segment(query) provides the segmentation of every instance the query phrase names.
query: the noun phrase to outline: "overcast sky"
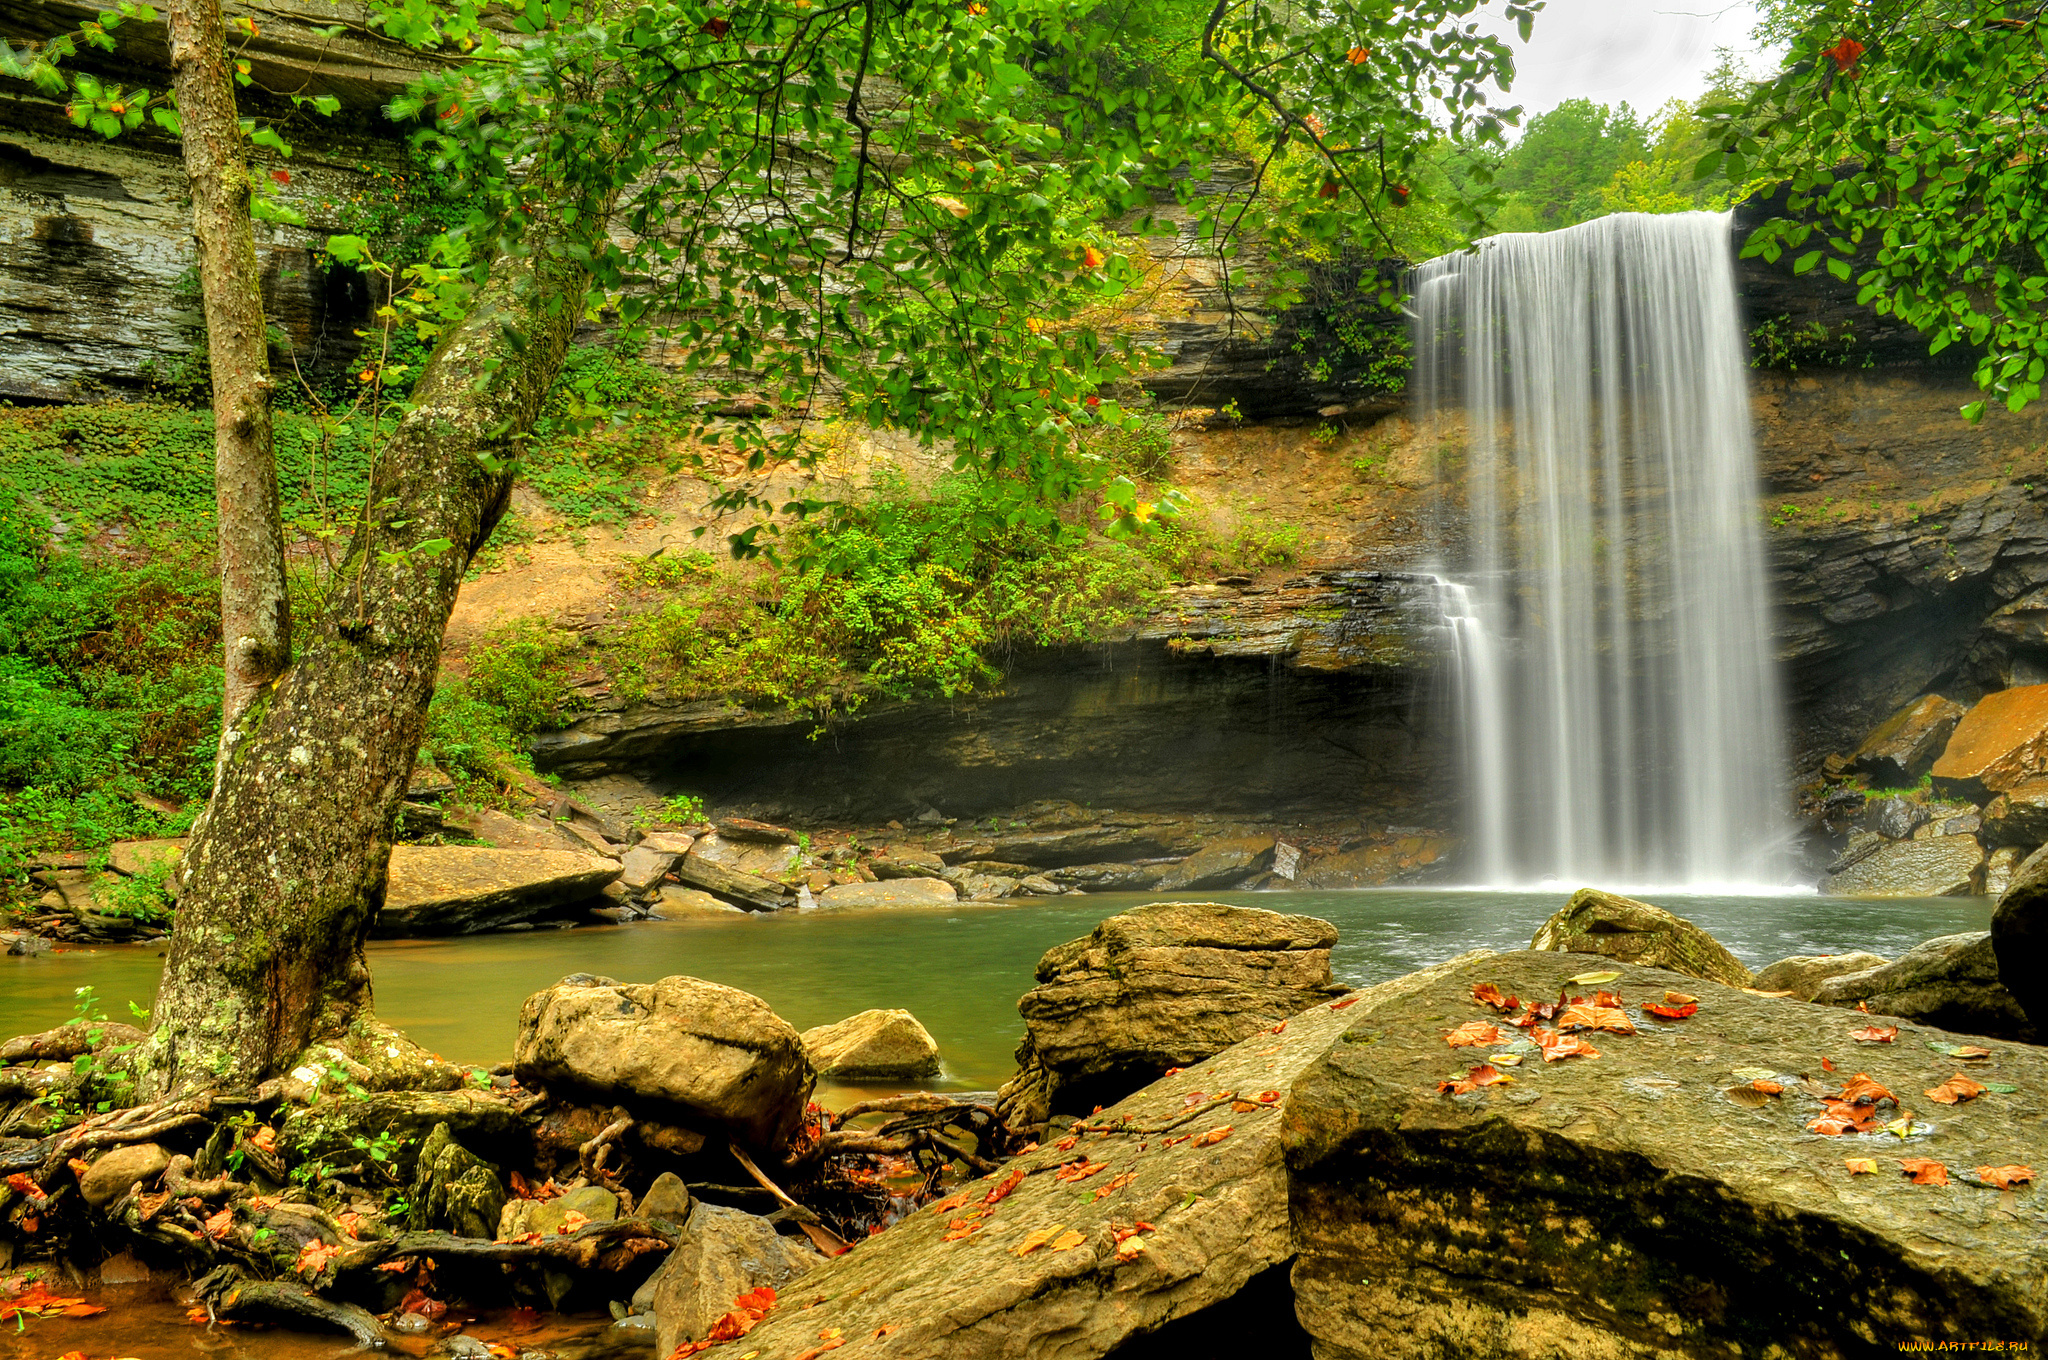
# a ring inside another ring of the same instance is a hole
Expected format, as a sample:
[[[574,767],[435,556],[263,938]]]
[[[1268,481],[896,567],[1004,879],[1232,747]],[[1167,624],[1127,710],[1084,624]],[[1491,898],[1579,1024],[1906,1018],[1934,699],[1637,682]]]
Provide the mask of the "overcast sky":
[[[1567,99],[1583,96],[1608,105],[1625,101],[1646,117],[1672,97],[1695,97],[1704,90],[1704,75],[1716,64],[1716,48],[1733,47],[1754,67],[1764,64],[1750,35],[1756,17],[1753,4],[1720,0],[1551,0],[1536,18],[1531,41],[1524,45],[1491,5],[1479,13],[1516,48],[1517,79],[1503,102],[1523,104],[1526,114],[1537,114]]]

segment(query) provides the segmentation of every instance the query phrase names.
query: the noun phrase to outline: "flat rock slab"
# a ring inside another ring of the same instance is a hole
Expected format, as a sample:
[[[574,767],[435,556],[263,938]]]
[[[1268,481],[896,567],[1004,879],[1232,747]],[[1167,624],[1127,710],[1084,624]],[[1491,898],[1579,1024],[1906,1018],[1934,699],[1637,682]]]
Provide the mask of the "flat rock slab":
[[[1978,1166],[2028,1165],[2048,1174],[2048,1049],[1963,1038],[1905,1023],[1889,1045],[1850,1038],[1869,1018],[1626,965],[1613,983],[1639,1033],[1590,1035],[1599,1057],[1525,1058],[1508,1083],[1447,1095],[1438,1084],[1509,1048],[1510,1027],[1490,1046],[1450,1048],[1445,1035],[1468,1022],[1501,1020],[1471,997],[1477,983],[1529,998],[1555,999],[1585,959],[1517,952],[1449,968],[1410,996],[1357,1010],[1354,1024],[1295,1085],[1283,1116],[1298,1259],[1294,1272],[1298,1313],[1322,1360],[1385,1360],[1442,1355],[1630,1357],[1777,1355],[1824,1357],[1892,1353],[1908,1341],[2029,1342],[2048,1340],[2048,1196],[2038,1184],[2005,1191],[1967,1182]],[[1801,1076],[1830,1091],[1861,1072],[1897,1094],[1924,1135],[1819,1135],[1806,1127],[1823,1109]],[[1951,1109],[1924,1096],[1963,1069],[1979,1083],[2011,1085]],[[1657,1001],[1674,985],[1698,997],[1698,1014],[1672,1023],[1645,1018],[1634,1003]],[[1761,1072],[1785,1087],[1752,1109],[1724,1094]],[[1945,1163],[1952,1185],[1916,1185],[1901,1172],[1901,1157]],[[1992,1056],[1970,1063],[1931,1046],[1977,1043]],[[1876,1174],[1851,1175],[1846,1158],[1873,1158]]]
[[[936,878],[897,878],[868,883],[843,884],[825,889],[818,897],[818,905],[825,908],[936,905],[950,904],[958,900],[960,895],[952,884]]]
[[[1985,696],[1962,717],[1930,772],[1937,789],[1961,795],[1979,803],[2048,770],[2048,685],[2029,685],[2002,690]]]
[[[573,850],[524,850],[437,846],[399,845],[392,849],[386,899],[373,933],[384,937],[473,933],[525,922],[593,897],[620,874],[620,862]]]
[[[1868,736],[1852,757],[1854,768],[1871,777],[1875,787],[1903,787],[1916,781],[1940,756],[1966,711],[1963,705],[1935,694],[1922,695],[1894,713]]]
[[[1830,895],[1860,897],[1931,897],[1972,895],[1977,891],[1986,857],[1982,846],[1975,836],[1964,834],[1899,841],[1880,847],[1844,870],[1827,878],[1824,889]]]
[[[965,1187],[963,1203],[940,1212],[930,1206],[802,1278],[740,1348],[763,1360],[791,1360],[815,1349],[831,1328],[845,1339],[833,1360],[1047,1360],[1105,1356],[1124,1341],[1233,1295],[1256,1275],[1292,1256],[1280,1142],[1280,1098],[1260,1103],[1262,1093],[1280,1094],[1348,1027],[1355,1008],[1420,989],[1450,964],[1307,1010],[1100,1113],[1089,1123],[1165,1131],[1081,1136],[1070,1148],[1050,1144]],[[1152,1226],[1122,1260],[1114,1234],[1141,1221]],[[988,1195],[1020,1170],[1023,1179],[982,1217],[972,1217]],[[1062,1182],[1060,1168],[1100,1162],[1101,1170]],[[1244,1098],[1248,1112],[1213,1099],[1226,1091]],[[1019,1255],[1033,1235],[1047,1244]],[[1054,1249],[1069,1231],[1082,1241]]]

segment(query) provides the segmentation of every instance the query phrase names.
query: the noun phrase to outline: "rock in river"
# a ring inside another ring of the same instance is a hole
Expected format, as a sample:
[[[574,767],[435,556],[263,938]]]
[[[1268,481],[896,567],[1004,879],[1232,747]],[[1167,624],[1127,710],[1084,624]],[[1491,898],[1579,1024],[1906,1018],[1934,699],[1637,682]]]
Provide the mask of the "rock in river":
[[[798,1033],[760,999],[735,989],[681,975],[635,986],[580,973],[529,997],[523,1007],[514,1058],[514,1071],[523,1084],[573,1088],[602,1098],[644,1102],[675,1122],[714,1125],[756,1148],[779,1152],[798,1127],[815,1078]]]
[[[1840,873],[1829,875],[1822,890],[1830,895],[1856,897],[1920,897],[1965,896],[1977,893],[1986,858],[1982,845],[1973,835],[1961,834],[1897,842],[1881,847]]]
[[[1532,941],[1531,949],[1597,954],[1611,959],[1646,965],[1735,986],[1748,986],[1750,971],[1712,937],[1693,923],[1655,906],[1588,887],[1574,894],[1568,903],[1541,926]]]
[[[459,934],[490,930],[543,917],[592,898],[620,874],[619,862],[571,850],[510,850],[444,846],[399,845],[392,848],[385,902],[373,932],[385,937]]]
[[[1176,892],[1225,889],[1241,883],[1271,865],[1275,844],[1273,836],[1224,838],[1211,842],[1179,864],[1170,867],[1157,885],[1158,892]]]
[[[1984,697],[1963,717],[1931,771],[1936,788],[1981,803],[2034,777],[2048,772],[2048,685],[2029,685],[1998,691]]]
[[[1084,938],[1055,947],[1042,957],[1035,972],[1039,984],[1018,1002],[1027,1032],[1017,1054],[1021,1069],[1003,1088],[999,1108],[1014,1128],[1040,1124],[1054,1111],[1079,1111],[1118,1099],[1173,1068],[1199,1061],[1340,991],[1333,983],[1329,956],[1337,931],[1323,920],[1213,903],[1158,903],[1110,917]]]
[[[1800,1001],[1811,1001],[1822,984],[1835,977],[1879,968],[1890,962],[1881,956],[1865,951],[1839,955],[1793,956],[1774,963],[1755,975],[1751,985],[1759,992],[1787,992]]]
[[[1849,1036],[1858,1018],[1700,982],[1695,1016],[1667,1023],[1636,1015],[1636,1034],[1591,1034],[1599,1055],[1543,1062],[1529,1043],[1447,1048],[1447,1030],[1502,1019],[1472,999],[1478,983],[1523,996],[1554,997],[1580,963],[1529,952],[1470,962],[1401,1001],[1361,1008],[1347,1031],[1291,1089],[1283,1122],[1296,1244],[1296,1309],[1320,1360],[1414,1360],[1441,1356],[1655,1358],[1764,1355],[1839,1357],[1892,1353],[1914,1343],[2048,1340],[2048,1199],[2037,1184],[2012,1193],[1976,1187],[1977,1168],[2022,1165],[2048,1172],[2048,1051],[2003,1043],[1971,1071],[1979,1082],[2015,1086],[1945,1109],[1921,1095],[1955,1075],[1959,1060],[1929,1048],[1954,1036],[1906,1024],[1894,1044],[1860,1044]],[[1820,1136],[1807,1128],[1824,1109],[1799,1075],[1832,1092],[1861,1072],[1899,1096],[1926,1136]],[[1513,1081],[1449,1095],[1440,1086],[1509,1047],[1526,1051]],[[1613,988],[1627,1003],[1661,998],[1670,975],[1626,965]],[[1900,1162],[1917,1157],[1944,1164],[1951,1185],[1914,1184]],[[1785,1090],[1775,1096],[1750,1088],[1751,1073],[1770,1073]],[[1870,1174],[1851,1174],[1848,1158],[1872,1159]]]
[[[938,1046],[924,1026],[906,1009],[869,1009],[839,1022],[805,1031],[800,1039],[819,1077],[846,1080],[902,1080],[936,1075],[940,1067]]]
[[[2020,867],[2013,884],[1999,902],[1992,921],[1991,936],[2000,978],[2030,1019],[2038,1035],[2048,1035],[2048,851],[2038,851]]]
[[[732,1208],[699,1202],[691,1208],[681,1242],[633,1297],[634,1311],[655,1314],[658,1342],[654,1356],[668,1356],[682,1343],[701,1340],[732,1307],[737,1296],[764,1287],[786,1294],[792,1282],[826,1259],[802,1237],[781,1237],[769,1221]]]
[[[2035,1042],[2038,1035],[2015,995],[2002,984],[1999,962],[1990,932],[1968,932],[1927,940],[1888,965],[1827,979],[1812,998],[1823,1005],[1847,1007],[1866,1006],[1871,1013],[1908,1019],[1964,1033]]]
[[[1867,737],[1851,758],[1854,768],[1869,777],[1873,788],[1894,788],[1914,785],[1939,757],[1966,710],[1963,705],[1931,693],[1918,698],[1897,711]]]
[[[1462,960],[1359,992],[1338,1010],[1325,997],[1272,1034],[1271,1026],[1101,1112],[1090,1126],[1134,1130],[1041,1147],[812,1271],[793,1294],[799,1306],[778,1308],[745,1339],[759,1360],[791,1360],[816,1352],[822,1333],[871,1340],[886,1326],[886,1344],[870,1352],[893,1360],[1040,1360],[1109,1356],[1123,1343],[1229,1297],[1294,1255],[1281,1154],[1283,1096],[1298,1072],[1319,1057],[1359,1009],[1416,992]],[[1174,1124],[1170,1142],[1144,1131]]]
[[[818,897],[819,907],[858,907],[940,905],[956,902],[960,895],[952,884],[936,878],[897,878],[877,882],[844,884],[827,888]]]

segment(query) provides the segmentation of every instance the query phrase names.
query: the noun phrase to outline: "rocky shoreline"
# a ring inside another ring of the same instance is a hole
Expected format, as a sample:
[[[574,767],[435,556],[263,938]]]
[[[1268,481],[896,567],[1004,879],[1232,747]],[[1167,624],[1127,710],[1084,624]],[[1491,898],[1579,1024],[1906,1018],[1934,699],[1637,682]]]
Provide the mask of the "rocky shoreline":
[[[1991,934],[1933,940],[1890,963],[1871,955],[1785,959],[1754,975],[1695,926],[1652,905],[1588,889],[1559,909],[1522,953],[1471,953],[1359,992],[1331,978],[1332,926],[1312,918],[1196,901],[1147,904],[1047,953],[1025,998],[1018,1072],[998,1095],[885,1094],[833,1113],[810,1100],[821,1073],[915,1083],[940,1057],[915,1016],[878,1010],[800,1034],[754,996],[687,976],[642,983],[576,974],[526,999],[511,1061],[490,1071],[437,1062],[379,1026],[248,1095],[84,1114],[134,1030],[81,1024],[0,1044],[0,1304],[47,1319],[78,1303],[48,1282],[89,1279],[109,1259],[187,1284],[195,1315],[346,1332],[363,1345],[424,1337],[433,1354],[479,1360],[494,1342],[476,1307],[511,1297],[547,1310],[612,1306],[615,1342],[666,1358],[707,1351],[788,1360],[836,1349],[893,1356],[1101,1356],[1181,1324],[1229,1328],[1235,1307],[1303,1356],[1421,1355],[1485,1341],[1493,1354],[1688,1355],[1790,1337],[1801,1353],[1844,1355],[1909,1341],[2048,1340],[2048,1212],[2031,1170],[2048,1158],[2048,1056],[2033,979],[2048,856],[2023,868]],[[1815,1313],[1810,1288],[1742,1294],[1761,1259],[1849,1304]],[[49,1113],[76,1105],[82,1118],[48,1131]]]

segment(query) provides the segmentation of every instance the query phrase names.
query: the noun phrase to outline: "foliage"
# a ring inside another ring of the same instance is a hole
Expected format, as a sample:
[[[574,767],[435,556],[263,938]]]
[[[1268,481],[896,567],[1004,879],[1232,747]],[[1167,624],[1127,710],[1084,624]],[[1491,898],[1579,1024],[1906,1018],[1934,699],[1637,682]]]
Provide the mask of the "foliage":
[[[569,660],[581,652],[581,639],[533,619],[522,619],[496,631],[469,651],[466,661],[471,696],[493,707],[511,733],[522,734],[563,725],[576,703],[566,679],[572,671]]]
[[[1567,100],[1533,118],[1512,151],[1503,158],[1494,182],[1508,200],[1494,223],[1502,230],[1548,230],[1586,220],[1603,212],[1598,191],[1628,164],[1648,159],[1650,130],[1626,103],[1611,107],[1582,98]]]
[[[1860,286],[1859,301],[1911,325],[1930,338],[1930,353],[1963,343],[1979,350],[1976,380],[1988,398],[2016,411],[2039,396],[2048,361],[2048,276],[2039,245],[2048,234],[2048,171],[2038,154],[2044,112],[2035,93],[2048,70],[2042,11],[1986,0],[1780,0],[1767,18],[1790,40],[1783,69],[1745,100],[1710,110],[1717,145],[1701,160],[1701,171],[1785,182],[1784,212],[1753,233],[1743,252],[1775,261],[1791,251],[1795,274],[1821,267]],[[1964,407],[1966,418],[1980,418],[1985,400]]]
[[[1257,569],[1262,567],[1292,565],[1299,560],[1301,544],[1301,530],[1296,526],[1263,527],[1247,522],[1238,527],[1226,550],[1226,558],[1236,567]]]
[[[1803,365],[1828,367],[1871,366],[1874,361],[1869,351],[1859,345],[1853,322],[1844,322],[1839,330],[1831,331],[1817,319],[1797,326],[1786,315],[1767,318],[1749,332],[1752,368],[1795,372]]]

